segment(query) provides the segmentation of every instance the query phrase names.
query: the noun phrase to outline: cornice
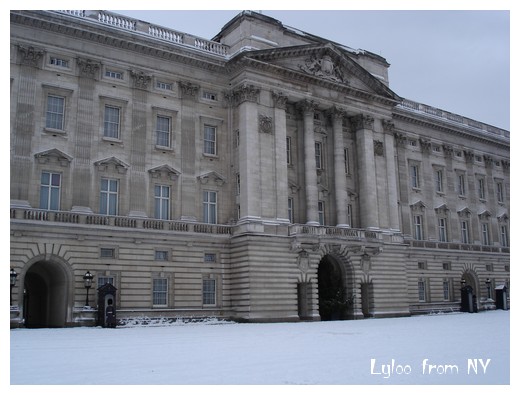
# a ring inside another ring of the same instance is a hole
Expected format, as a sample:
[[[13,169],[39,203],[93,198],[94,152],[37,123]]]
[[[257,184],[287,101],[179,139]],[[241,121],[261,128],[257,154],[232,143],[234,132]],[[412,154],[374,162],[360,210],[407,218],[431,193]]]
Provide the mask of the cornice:
[[[509,149],[510,146],[509,141],[494,139],[493,136],[485,136],[481,134],[473,133],[465,128],[455,124],[444,122],[441,120],[435,120],[425,117],[420,114],[412,114],[401,110],[395,107],[392,114],[393,120],[401,120],[410,123],[452,134],[463,137],[470,140],[483,142],[488,144],[491,143],[502,148]]]
[[[92,42],[149,56],[185,64],[191,67],[195,67],[214,72],[225,73],[226,58],[218,59],[211,55],[205,56],[192,48],[186,48],[183,44],[171,43],[164,43],[145,37],[134,32],[128,32],[121,30],[116,30],[112,27],[80,19],[71,20],[64,16],[57,16],[40,10],[38,15],[28,14],[23,11],[18,12],[11,12],[10,17],[11,23],[17,24],[65,35],[69,37]]]

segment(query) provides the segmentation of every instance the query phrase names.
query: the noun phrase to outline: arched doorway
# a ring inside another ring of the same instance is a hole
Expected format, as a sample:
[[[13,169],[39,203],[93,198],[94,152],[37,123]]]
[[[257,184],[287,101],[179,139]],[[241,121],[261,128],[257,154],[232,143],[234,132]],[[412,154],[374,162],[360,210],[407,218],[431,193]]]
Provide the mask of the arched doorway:
[[[50,327],[61,327],[65,326],[67,317],[68,295],[68,287],[67,274],[61,265],[47,261],[39,261],[30,266],[25,275],[24,282],[24,290],[23,311],[25,326],[29,328]]]
[[[350,305],[345,282],[345,276],[341,266],[335,258],[330,255],[325,255],[320,262],[318,268],[318,285],[319,307],[319,313],[322,321],[346,319]]]
[[[461,280],[461,311],[474,313],[478,312],[479,308],[479,294],[478,279],[476,275],[473,271],[468,270],[462,273]]]

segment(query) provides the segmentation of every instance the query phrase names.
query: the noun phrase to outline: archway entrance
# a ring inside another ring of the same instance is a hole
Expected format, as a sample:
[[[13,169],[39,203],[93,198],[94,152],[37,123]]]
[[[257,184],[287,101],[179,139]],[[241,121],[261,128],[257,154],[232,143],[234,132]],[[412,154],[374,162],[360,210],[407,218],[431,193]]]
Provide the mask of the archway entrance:
[[[41,261],[32,265],[25,275],[24,284],[24,292],[23,311],[25,326],[29,328],[52,327],[64,327],[66,322],[68,299],[67,284],[67,277],[63,268],[58,264],[45,261]]]
[[[321,260],[318,267],[318,284],[319,306],[319,313],[322,321],[345,319],[349,305],[346,291],[344,275],[340,265],[335,258],[329,255],[325,255]]]

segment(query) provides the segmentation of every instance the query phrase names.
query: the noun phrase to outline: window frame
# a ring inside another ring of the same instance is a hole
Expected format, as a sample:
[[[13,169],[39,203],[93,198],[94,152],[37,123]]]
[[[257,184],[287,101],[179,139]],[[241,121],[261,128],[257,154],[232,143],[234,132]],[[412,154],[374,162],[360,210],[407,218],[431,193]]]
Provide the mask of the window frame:
[[[167,115],[160,114],[156,114],[155,119],[155,143],[156,147],[161,148],[171,148],[172,144],[172,117]],[[161,124],[160,120],[165,120],[167,123],[167,130],[162,130],[159,125]],[[165,135],[166,138],[160,138],[161,135]],[[164,141],[167,144],[163,144]]]
[[[419,277],[417,285],[418,287],[418,298],[419,302],[423,303],[427,302],[427,285],[425,280]]]
[[[99,211],[100,215],[115,216],[119,215],[119,203],[120,183],[120,179],[105,177],[100,177],[100,192],[99,199],[100,197],[99,207]],[[111,204],[110,197],[115,195],[115,208],[116,209],[112,210],[113,204]],[[115,182],[117,189],[114,193],[111,189],[110,185]],[[107,190],[103,190],[103,184],[104,180],[108,182],[107,186]],[[103,201],[107,202],[106,203],[106,210],[102,210],[103,208]],[[104,199],[103,197],[104,193],[106,195]]]
[[[217,306],[217,283],[216,279],[212,278],[202,278],[202,306]],[[208,290],[207,284],[212,284]]]
[[[414,235],[413,234],[414,240],[424,240],[424,216],[420,214],[413,214],[413,220],[412,218],[413,223]],[[419,218],[419,222],[415,221]]]
[[[315,155],[315,161],[316,169],[318,170],[322,170],[324,169],[323,162],[323,146],[322,142],[318,141],[315,141],[314,147],[316,148],[314,149]]]
[[[154,218],[161,220],[171,220],[171,192],[172,188],[168,185],[162,184],[154,184]],[[168,193],[168,196],[164,196],[163,193],[166,189]],[[157,192],[158,187],[160,192],[158,196]],[[166,203],[166,207],[162,206]]]
[[[156,277],[152,279],[152,305],[155,309],[157,307],[161,308],[168,307],[169,283],[168,278],[162,277]]]
[[[448,233],[447,218],[443,217],[438,217],[438,230],[439,242],[448,242]]]
[[[207,224],[218,224],[218,192],[211,190],[203,190],[203,218],[203,222]],[[210,196],[214,196],[214,201],[210,201],[209,198]]]
[[[217,146],[217,136],[218,128],[216,125],[212,125],[208,123],[204,123],[203,128],[203,155],[208,156],[216,157],[218,155]],[[208,136],[207,131],[212,129],[212,136]]]
[[[44,210],[51,211],[59,211],[61,207],[61,195],[62,189],[63,177],[62,173],[57,172],[53,171],[43,170],[40,174],[40,197],[39,208]],[[46,195],[47,195],[45,207],[42,207],[43,192],[44,188],[47,189]],[[49,175],[49,184],[43,184],[43,177],[44,173]],[[53,176],[57,176],[59,180],[59,186],[52,185],[53,180]],[[52,203],[54,199],[52,195],[53,191],[57,191],[57,202]]]
[[[409,177],[410,187],[415,190],[419,190],[421,188],[420,171],[420,164],[416,163],[410,163],[409,168]]]
[[[469,221],[465,220],[461,220],[460,222],[461,236],[461,243],[464,244],[470,244],[470,225]]]

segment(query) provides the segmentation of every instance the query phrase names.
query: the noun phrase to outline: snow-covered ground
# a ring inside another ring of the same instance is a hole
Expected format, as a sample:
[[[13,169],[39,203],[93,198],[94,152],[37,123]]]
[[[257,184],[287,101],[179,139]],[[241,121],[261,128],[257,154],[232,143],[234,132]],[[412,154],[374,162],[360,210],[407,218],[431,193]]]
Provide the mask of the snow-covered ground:
[[[499,310],[475,314],[463,313],[445,314],[402,318],[347,321],[262,324],[188,324],[108,329],[98,328],[46,329],[16,329],[10,331],[10,384],[17,384],[226,384],[425,384],[510,384],[510,312]]]

